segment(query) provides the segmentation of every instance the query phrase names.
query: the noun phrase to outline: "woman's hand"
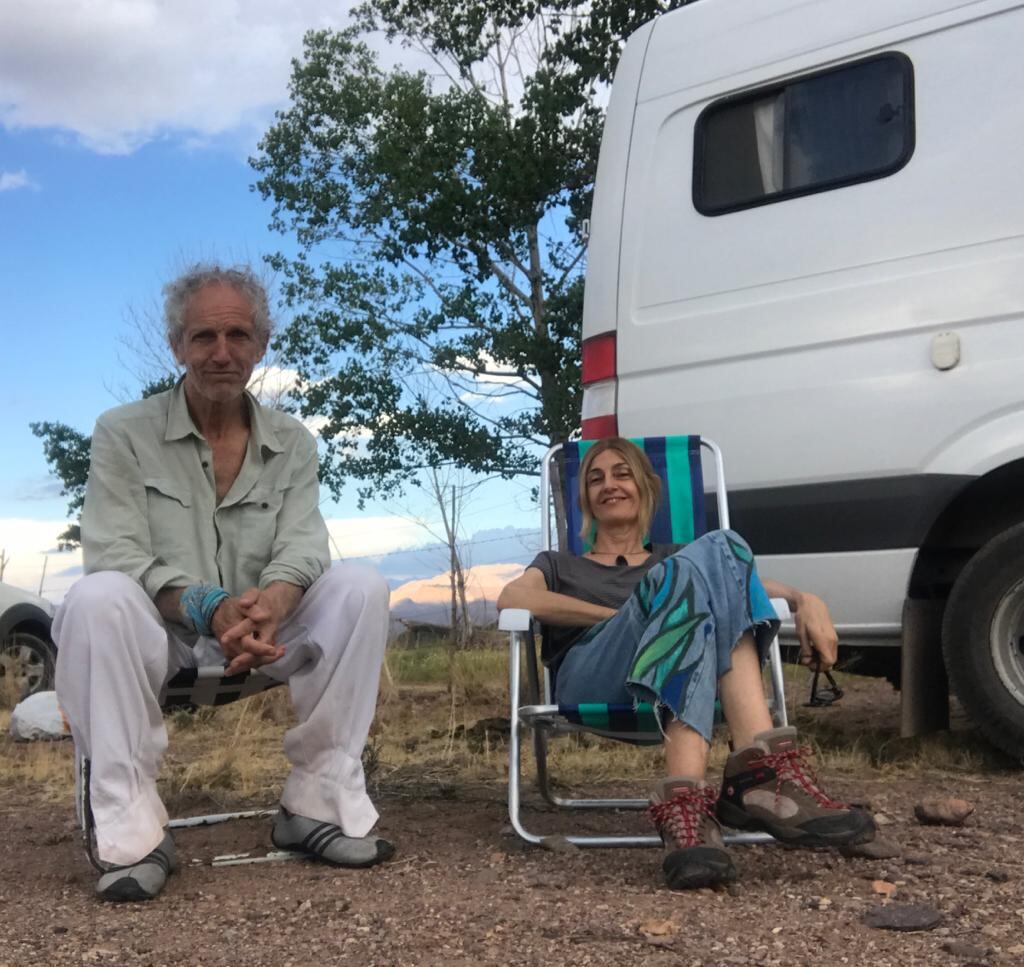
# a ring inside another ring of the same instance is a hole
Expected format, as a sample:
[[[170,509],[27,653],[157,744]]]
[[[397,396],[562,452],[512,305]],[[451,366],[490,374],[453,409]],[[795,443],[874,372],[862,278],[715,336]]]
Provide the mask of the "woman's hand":
[[[811,592],[797,592],[793,614],[796,632],[800,643],[800,661],[803,665],[815,667],[822,671],[828,671],[834,666],[838,656],[838,636],[826,604],[821,598]]]

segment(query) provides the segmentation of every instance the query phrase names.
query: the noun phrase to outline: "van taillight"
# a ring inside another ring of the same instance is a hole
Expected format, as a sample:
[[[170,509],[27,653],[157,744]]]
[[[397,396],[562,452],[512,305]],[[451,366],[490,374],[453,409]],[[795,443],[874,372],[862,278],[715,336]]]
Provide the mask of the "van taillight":
[[[582,373],[583,393],[581,430],[584,439],[596,439],[617,435],[617,388],[616,333],[612,331],[584,340],[582,344]]]
[[[611,331],[587,339],[582,342],[582,382],[584,386],[603,380],[616,377],[616,331]]]

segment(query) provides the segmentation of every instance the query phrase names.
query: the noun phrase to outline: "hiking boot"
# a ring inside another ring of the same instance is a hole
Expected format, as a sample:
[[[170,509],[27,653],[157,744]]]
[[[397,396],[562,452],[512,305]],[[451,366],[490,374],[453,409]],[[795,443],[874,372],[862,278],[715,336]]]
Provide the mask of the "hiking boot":
[[[165,832],[164,838],[158,846],[135,864],[111,868],[101,875],[96,886],[96,892],[102,899],[120,902],[146,901],[155,898],[162,890],[169,875],[177,869],[176,853],[173,841],[169,832]]]
[[[681,778],[668,778],[652,789],[650,812],[667,851],[662,866],[669,888],[677,890],[698,888],[736,879],[736,870],[724,845],[720,828],[715,816],[716,790],[704,784]]]
[[[725,826],[743,830],[764,830],[784,843],[795,846],[816,847],[859,844],[873,840],[876,829],[872,816],[863,808],[850,806],[830,798],[819,785],[812,767],[812,752],[810,747],[798,747],[795,728],[787,727],[769,730],[756,735],[752,746],[734,752],[727,760],[716,815]]]
[[[300,852],[333,866],[356,868],[370,867],[390,858],[395,852],[394,845],[376,836],[358,837],[347,837],[337,825],[307,818],[291,813],[282,806],[274,822],[271,837],[273,844],[281,849]]]

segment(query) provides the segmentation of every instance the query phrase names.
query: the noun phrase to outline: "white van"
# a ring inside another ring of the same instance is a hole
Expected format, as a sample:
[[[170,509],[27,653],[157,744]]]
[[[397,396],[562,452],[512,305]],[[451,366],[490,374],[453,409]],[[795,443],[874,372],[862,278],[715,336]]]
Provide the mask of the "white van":
[[[724,448],[734,526],[750,540],[768,576],[820,592],[830,604],[844,643],[866,654],[865,669],[883,666],[901,643],[906,730],[935,721],[936,696],[946,699],[943,659],[955,692],[989,738],[1016,755],[1024,754],[1024,102],[1024,3],[997,0],[702,0],[647,23],[628,41],[612,87],[593,204],[584,308],[584,437],[699,431]]]

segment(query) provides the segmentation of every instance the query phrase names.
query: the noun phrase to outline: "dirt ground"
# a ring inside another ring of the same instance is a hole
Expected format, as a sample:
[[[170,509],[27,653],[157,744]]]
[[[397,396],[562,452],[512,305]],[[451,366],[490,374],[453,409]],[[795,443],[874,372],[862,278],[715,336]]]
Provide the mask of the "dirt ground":
[[[255,820],[178,832],[176,837],[182,868],[155,903],[104,905],[91,896],[94,875],[79,845],[70,797],[14,771],[28,753],[5,737],[0,744],[0,828],[0,965],[70,964],[359,965],[510,964],[789,965],[1018,964],[1024,962],[1024,879],[1022,871],[1024,788],[1016,765],[988,754],[967,731],[920,744],[897,739],[896,698],[884,683],[869,682],[854,689],[837,708],[802,712],[802,726],[822,747],[831,793],[869,802],[880,816],[881,834],[899,855],[886,859],[846,858],[833,851],[792,851],[773,846],[734,849],[741,879],[728,888],[674,894],[661,886],[658,850],[555,850],[524,847],[507,826],[502,780],[491,778],[381,757],[371,783],[382,815],[379,831],[398,845],[392,862],[368,871],[338,871],[302,861],[215,868],[207,864],[217,854],[267,851],[269,820]],[[926,906],[942,917],[933,929],[907,933],[878,929],[862,921],[868,911],[904,905]],[[953,795],[970,800],[977,808],[963,828],[921,826],[912,807],[923,799]],[[567,832],[574,827],[530,797],[526,820],[544,831]],[[623,814],[604,820],[587,818],[582,827],[646,830],[643,815]],[[187,812],[209,804],[183,793],[171,804]],[[46,754],[71,758],[68,742]]]

